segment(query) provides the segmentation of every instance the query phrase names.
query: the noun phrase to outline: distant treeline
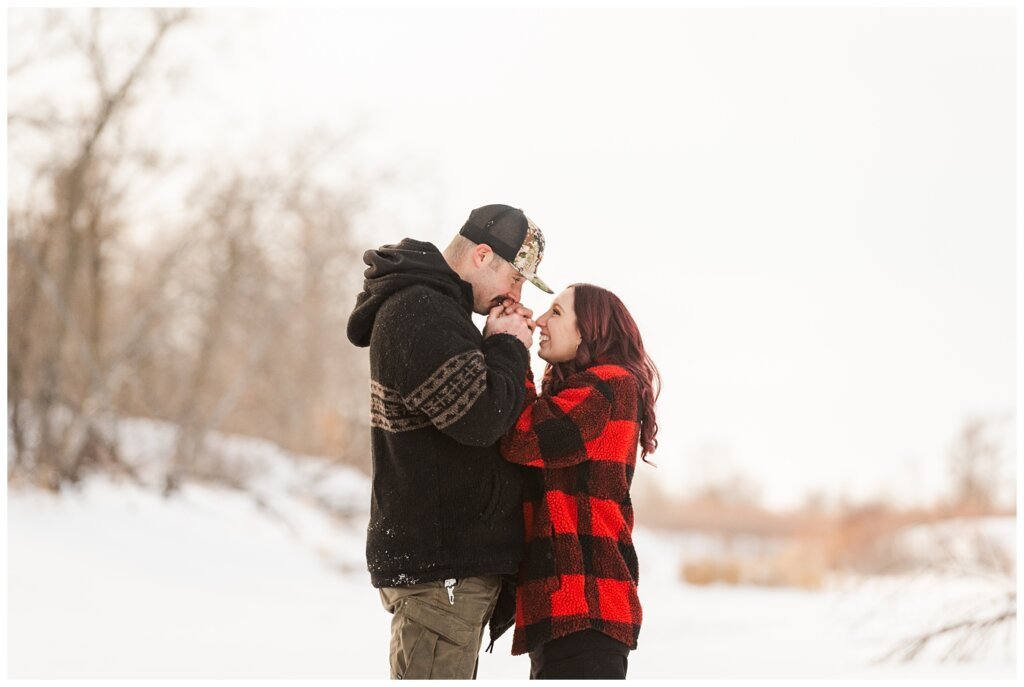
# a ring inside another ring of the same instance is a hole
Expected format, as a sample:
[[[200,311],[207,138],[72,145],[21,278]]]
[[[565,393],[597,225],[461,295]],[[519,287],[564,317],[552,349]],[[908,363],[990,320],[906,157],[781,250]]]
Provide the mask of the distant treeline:
[[[110,14],[100,10],[72,15],[54,10],[39,13],[10,48],[8,142],[12,151],[10,176],[32,181],[8,195],[8,336],[9,480],[25,480],[56,488],[97,467],[129,470],[109,429],[118,416],[140,416],[172,421],[180,427],[165,487],[173,491],[184,476],[216,468],[203,439],[212,429],[267,438],[294,452],[323,455],[364,468],[368,441],[364,418],[368,384],[367,359],[345,341],[345,322],[361,278],[360,250],[352,245],[352,227],[369,203],[371,187],[325,171],[347,148],[327,131],[307,142],[270,141],[263,145],[264,158],[287,160],[277,165],[214,166],[205,160],[176,160],[175,173],[188,175],[177,212],[163,221],[159,233],[140,243],[130,230],[139,215],[155,204],[170,166],[158,140],[146,140],[140,113],[161,91],[160,60],[172,35],[190,30],[195,17],[182,10],[137,11],[129,37],[137,42],[132,51],[125,47],[126,36],[108,28]],[[79,64],[91,96],[73,108],[48,95],[17,97],[56,57]],[[62,52],[47,50],[56,43],[68,47]]]

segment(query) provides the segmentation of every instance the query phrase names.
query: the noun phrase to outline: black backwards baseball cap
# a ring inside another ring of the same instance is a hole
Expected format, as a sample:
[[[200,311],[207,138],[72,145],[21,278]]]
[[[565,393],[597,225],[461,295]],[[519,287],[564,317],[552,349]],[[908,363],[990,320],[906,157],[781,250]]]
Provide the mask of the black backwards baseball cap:
[[[501,204],[493,204],[474,209],[458,234],[478,244],[486,244],[498,255],[507,261],[528,280],[543,291],[552,294],[553,290],[537,276],[536,271],[543,257],[545,242],[542,232],[537,225],[524,214],[522,210]]]

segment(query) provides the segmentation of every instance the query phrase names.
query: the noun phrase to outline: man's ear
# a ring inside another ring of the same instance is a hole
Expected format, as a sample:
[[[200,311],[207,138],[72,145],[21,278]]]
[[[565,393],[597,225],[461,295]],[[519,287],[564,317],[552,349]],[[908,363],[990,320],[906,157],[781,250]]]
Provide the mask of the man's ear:
[[[472,254],[474,267],[481,268],[493,259],[493,251],[487,244],[477,244],[474,249]]]

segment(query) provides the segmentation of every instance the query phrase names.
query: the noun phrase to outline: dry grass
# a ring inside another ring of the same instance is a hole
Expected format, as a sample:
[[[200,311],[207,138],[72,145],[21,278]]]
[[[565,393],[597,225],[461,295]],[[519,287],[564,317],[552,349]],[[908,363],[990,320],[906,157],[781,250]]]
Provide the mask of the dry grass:
[[[790,587],[806,589],[817,589],[821,587],[827,570],[821,550],[811,542],[798,540],[787,543],[777,552],[750,556],[730,555],[719,557],[707,557],[690,560],[683,565],[681,576],[688,584],[707,585],[717,583],[736,585],[741,584],[774,587]]]
[[[722,537],[723,553],[687,559],[679,574],[688,583],[698,585],[717,584],[771,586],[818,589],[829,572],[844,571],[865,574],[888,574],[902,572],[916,563],[892,544],[894,534],[908,526],[935,523],[948,519],[1015,514],[1012,510],[967,506],[938,505],[928,508],[903,509],[883,503],[831,508],[807,508],[786,512],[771,511],[754,504],[729,502],[707,498],[694,498],[684,501],[671,501],[655,493],[643,492],[638,499],[638,522],[652,528],[699,533]],[[765,544],[752,551],[737,551],[727,542],[745,534]]]
[[[704,558],[684,563],[682,577],[687,583],[697,585],[707,585],[715,583],[740,584],[742,580],[740,561],[736,558]]]

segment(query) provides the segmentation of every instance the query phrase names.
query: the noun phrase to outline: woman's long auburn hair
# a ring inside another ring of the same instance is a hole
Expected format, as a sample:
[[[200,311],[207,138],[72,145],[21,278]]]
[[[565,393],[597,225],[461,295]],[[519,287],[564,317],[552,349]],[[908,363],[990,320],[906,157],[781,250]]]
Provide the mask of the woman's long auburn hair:
[[[556,395],[570,376],[596,364],[613,364],[622,366],[634,375],[639,385],[641,406],[640,438],[641,456],[644,461],[653,464],[646,459],[647,454],[655,452],[658,444],[656,437],[658,429],[655,405],[661,389],[660,373],[645,350],[636,322],[618,297],[606,289],[591,284],[577,283],[570,286],[574,291],[574,309],[581,340],[574,360],[547,365],[543,381],[544,394]]]

